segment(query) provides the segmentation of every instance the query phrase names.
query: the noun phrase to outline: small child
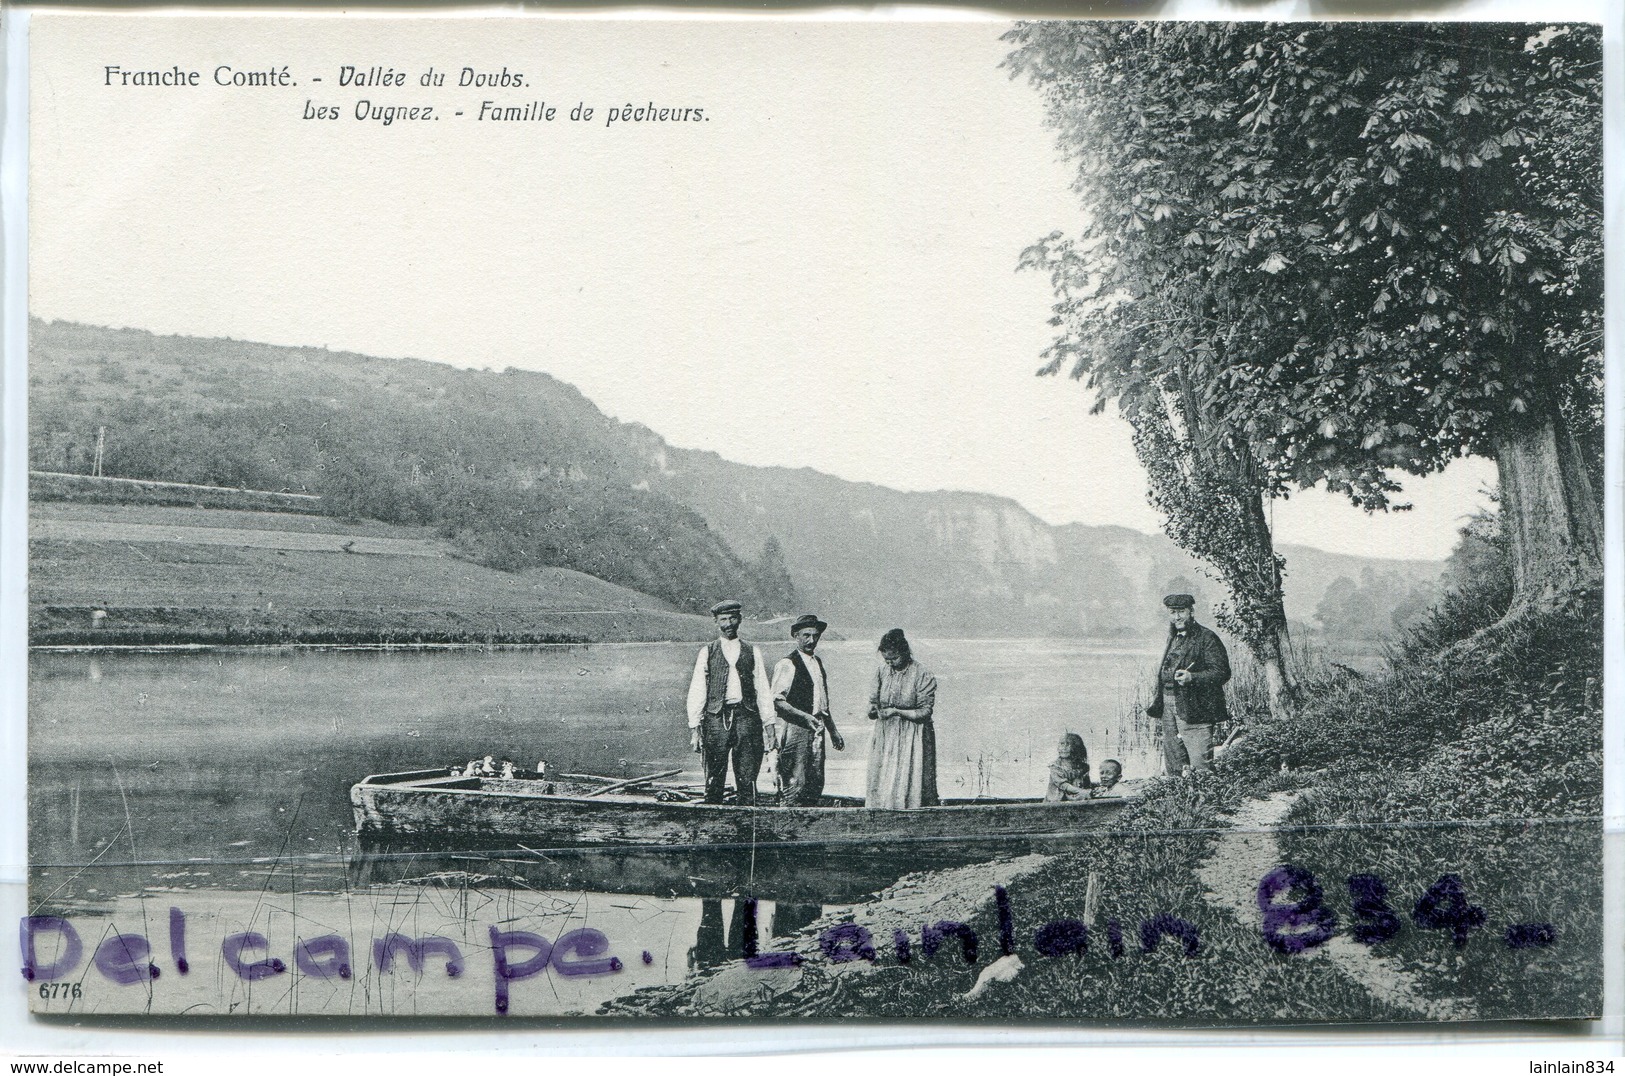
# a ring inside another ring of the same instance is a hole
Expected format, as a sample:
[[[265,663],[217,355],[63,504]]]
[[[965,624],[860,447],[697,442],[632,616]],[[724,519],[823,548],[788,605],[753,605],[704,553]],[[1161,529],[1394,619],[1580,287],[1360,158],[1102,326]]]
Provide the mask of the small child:
[[[1101,766],[1099,783],[1090,793],[1091,798],[1107,794],[1121,780],[1122,772],[1121,764],[1115,759],[1104,760]]]
[[[1084,799],[1089,796],[1091,787],[1090,768],[1086,749],[1080,736],[1074,733],[1065,733],[1058,743],[1058,758],[1049,766],[1049,783],[1045,798],[1046,803]]]

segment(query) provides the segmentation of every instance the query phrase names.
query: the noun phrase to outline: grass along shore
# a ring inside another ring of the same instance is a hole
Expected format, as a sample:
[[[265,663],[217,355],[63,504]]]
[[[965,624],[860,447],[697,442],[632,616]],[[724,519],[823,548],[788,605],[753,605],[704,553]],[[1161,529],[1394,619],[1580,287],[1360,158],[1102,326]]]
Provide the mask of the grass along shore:
[[[1156,1021],[1179,1025],[1544,1018],[1596,1016],[1601,1006],[1602,868],[1601,613],[1595,595],[1579,611],[1530,619],[1475,644],[1459,641],[1475,625],[1443,613],[1373,676],[1320,675],[1303,684],[1305,704],[1293,720],[1266,723],[1256,688],[1240,685],[1236,709],[1254,722],[1207,776],[1157,779],[1142,799],[1082,847],[1010,878],[1007,889],[1011,946],[1024,966],[1011,978],[968,996],[980,973],[1001,955],[1001,912],[988,891],[964,920],[981,939],[977,961],[968,964],[952,943],[922,958],[917,924],[911,961],[903,965],[889,936],[874,938],[875,960],[838,958],[803,936],[809,957],[793,980],[751,995],[751,1016]],[[728,969],[614,1003],[609,1013],[732,1015],[711,980]],[[1276,871],[1268,921],[1256,902],[1260,882]],[[1090,874],[1097,878],[1097,906],[1088,918],[1085,895]],[[1035,939],[1039,926],[1067,920],[1076,926]],[[838,913],[809,929],[814,933],[852,920]],[[912,889],[954,884],[911,878]]]

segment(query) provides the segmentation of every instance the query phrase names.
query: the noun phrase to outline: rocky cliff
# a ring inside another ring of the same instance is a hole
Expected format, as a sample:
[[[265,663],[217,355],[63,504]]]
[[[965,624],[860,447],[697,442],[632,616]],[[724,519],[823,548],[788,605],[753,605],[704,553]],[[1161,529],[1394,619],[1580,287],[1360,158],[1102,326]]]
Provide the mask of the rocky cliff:
[[[738,551],[759,550],[772,538],[782,546],[790,577],[803,604],[858,630],[900,625],[927,633],[990,636],[1061,635],[1136,635],[1162,630],[1161,596],[1174,590],[1196,593],[1207,616],[1223,590],[1168,539],[1119,527],[1050,526],[1008,498],[959,492],[909,493],[837,479],[808,469],[756,468],[732,463],[712,453],[663,449],[662,465],[651,481],[700,513]],[[1377,565],[1385,576],[1421,585],[1438,579],[1443,562],[1368,560],[1286,545],[1288,610],[1293,619],[1309,622],[1328,586],[1341,577],[1359,578],[1364,569]]]

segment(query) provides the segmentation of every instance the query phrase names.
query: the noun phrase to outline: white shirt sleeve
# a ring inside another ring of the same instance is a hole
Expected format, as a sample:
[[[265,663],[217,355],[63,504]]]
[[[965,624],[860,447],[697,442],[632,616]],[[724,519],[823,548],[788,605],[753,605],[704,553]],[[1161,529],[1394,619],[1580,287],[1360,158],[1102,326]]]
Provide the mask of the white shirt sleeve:
[[[817,675],[813,677],[814,699],[814,714],[827,714],[831,712],[829,701],[826,692],[826,688],[828,671],[823,659],[815,655],[814,660],[817,664]]]
[[[769,682],[767,671],[759,648],[753,646],[754,664],[754,688],[759,714],[765,721],[776,717],[776,709],[774,705],[774,694]]]
[[[707,699],[707,681],[708,647],[702,647],[697,657],[688,693],[686,705],[688,722],[688,727],[692,729],[700,727],[704,713]]]
[[[794,678],[794,664],[792,659],[786,657],[777,662],[774,668],[770,690],[772,698],[785,697],[793,684]]]

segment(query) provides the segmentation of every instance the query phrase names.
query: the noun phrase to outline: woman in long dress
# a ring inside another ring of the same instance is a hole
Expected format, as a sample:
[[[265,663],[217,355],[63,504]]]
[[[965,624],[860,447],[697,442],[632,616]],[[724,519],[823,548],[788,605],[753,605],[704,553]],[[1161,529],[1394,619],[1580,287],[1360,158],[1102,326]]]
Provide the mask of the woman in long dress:
[[[868,760],[866,807],[909,808],[937,805],[936,748],[932,719],[937,686],[935,677],[912,658],[911,648],[901,628],[888,631],[878,646],[882,661],[875,674],[867,716],[876,723]]]

